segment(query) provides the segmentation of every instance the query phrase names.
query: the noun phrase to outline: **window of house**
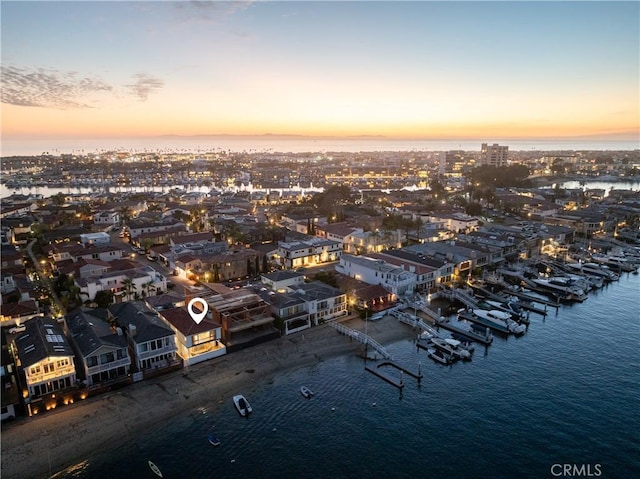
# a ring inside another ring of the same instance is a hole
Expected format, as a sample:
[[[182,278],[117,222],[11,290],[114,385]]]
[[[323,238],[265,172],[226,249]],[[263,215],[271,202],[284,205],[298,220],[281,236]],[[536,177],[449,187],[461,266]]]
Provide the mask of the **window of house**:
[[[91,356],[87,358],[87,366],[89,367],[93,367],[97,365],[98,363],[97,357],[95,356]]]

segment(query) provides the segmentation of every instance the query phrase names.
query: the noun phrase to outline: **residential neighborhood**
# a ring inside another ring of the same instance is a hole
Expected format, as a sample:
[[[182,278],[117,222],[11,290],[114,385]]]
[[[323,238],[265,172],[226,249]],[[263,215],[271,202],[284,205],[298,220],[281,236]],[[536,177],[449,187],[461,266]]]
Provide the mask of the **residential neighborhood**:
[[[304,156],[290,158],[320,190],[294,185],[295,169],[286,170],[289,184],[277,180],[278,189],[264,188],[263,155],[188,157],[170,154],[161,160],[183,174],[171,181],[177,185],[191,183],[190,160],[212,168],[202,170],[209,186],[238,178],[235,189],[210,188],[201,193],[177,188],[111,193],[117,183],[118,159],[110,158],[111,174],[90,193],[60,193],[54,196],[12,195],[2,199],[2,332],[12,375],[8,380],[18,391],[10,400],[11,416],[32,416],[95,395],[233,353],[279,337],[300,334],[309,328],[355,316],[365,318],[390,309],[411,297],[437,295],[439,291],[482,277],[512,263],[540,258],[559,259],[579,250],[605,246],[606,238],[638,244],[640,193],[616,188],[605,192],[588,188],[589,181],[639,166],[638,152],[547,154],[502,151],[491,160],[513,170],[508,178],[486,180],[488,166],[481,156],[465,153],[370,155],[370,171],[396,171],[390,184],[388,174],[363,174],[343,165],[348,156],[336,154],[332,161],[309,164]],[[31,158],[31,162],[70,171],[92,157]],[[191,319],[186,304],[195,296],[207,302],[207,316],[198,324]],[[550,170],[579,178],[586,187],[574,189],[547,186],[561,179]],[[133,171],[143,172],[160,164],[142,155],[135,159]],[[16,173],[6,184],[19,178],[19,161],[3,159]],[[419,183],[423,188],[401,189]]]

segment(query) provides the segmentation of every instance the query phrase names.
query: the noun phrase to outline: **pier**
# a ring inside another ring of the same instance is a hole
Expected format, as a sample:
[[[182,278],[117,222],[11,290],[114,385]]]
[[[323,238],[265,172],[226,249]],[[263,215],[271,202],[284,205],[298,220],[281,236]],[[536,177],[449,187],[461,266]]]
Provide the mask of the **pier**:
[[[437,326],[455,333],[463,336],[471,340],[488,346],[492,343],[493,337],[487,327],[487,334],[483,335],[472,331],[461,328],[456,325],[452,324],[448,321],[441,321],[437,323]]]
[[[393,367],[410,376],[416,378],[420,382],[423,377],[420,366],[419,365],[418,373],[415,373],[392,361],[383,361],[377,365],[377,369],[383,366],[389,366]]]
[[[376,369],[372,368],[368,366],[365,366],[365,370],[379,377],[390,384],[401,390],[404,386],[404,382],[402,378],[398,379],[394,377]]]
[[[355,330],[348,327],[340,323],[332,322],[331,321],[330,325],[335,328],[338,332],[358,341],[359,342],[368,346],[370,346],[379,353],[386,359],[391,359],[391,356],[382,345],[366,334]]]
[[[553,302],[546,300],[520,292],[514,291],[508,291],[508,294],[527,300],[531,302],[537,303],[556,308],[556,309],[560,307],[560,303],[556,302]],[[542,310],[538,310],[537,312]]]

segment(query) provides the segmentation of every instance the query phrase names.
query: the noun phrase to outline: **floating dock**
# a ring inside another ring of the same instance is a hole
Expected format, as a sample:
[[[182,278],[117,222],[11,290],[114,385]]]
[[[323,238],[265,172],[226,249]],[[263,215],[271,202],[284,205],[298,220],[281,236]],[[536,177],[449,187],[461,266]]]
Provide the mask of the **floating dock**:
[[[377,369],[372,368],[368,366],[365,366],[365,370],[379,377],[390,384],[401,390],[404,386],[404,382],[402,379],[398,379],[392,376],[382,372]]]
[[[536,303],[543,304],[550,307],[559,308],[560,304],[557,302],[553,302],[542,299],[535,296],[532,296],[525,293],[514,291],[507,290],[507,293],[514,296]]]
[[[453,324],[447,321],[438,321],[437,326],[450,331],[461,335],[467,338],[472,341],[480,343],[488,346],[492,343],[493,337],[490,332],[488,335],[483,335],[463,328]]]
[[[420,367],[417,374],[392,361],[383,361],[377,365],[377,369],[383,366],[390,366],[395,368],[412,377],[416,378],[420,382],[423,377]]]
[[[482,323],[478,317],[472,313],[464,312],[458,314],[459,318],[478,324],[483,327],[488,328],[503,335],[508,335],[512,333],[508,330],[506,331],[498,327],[493,327],[486,324]]]

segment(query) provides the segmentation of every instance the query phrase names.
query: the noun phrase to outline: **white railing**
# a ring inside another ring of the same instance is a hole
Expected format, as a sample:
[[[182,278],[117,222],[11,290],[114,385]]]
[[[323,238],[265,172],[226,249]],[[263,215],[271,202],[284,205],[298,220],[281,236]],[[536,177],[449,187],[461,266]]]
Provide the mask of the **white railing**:
[[[339,333],[344,334],[366,345],[370,346],[378,352],[386,359],[391,359],[391,356],[382,345],[369,336],[361,332],[352,329],[340,323],[331,322],[330,325],[336,329]]]

